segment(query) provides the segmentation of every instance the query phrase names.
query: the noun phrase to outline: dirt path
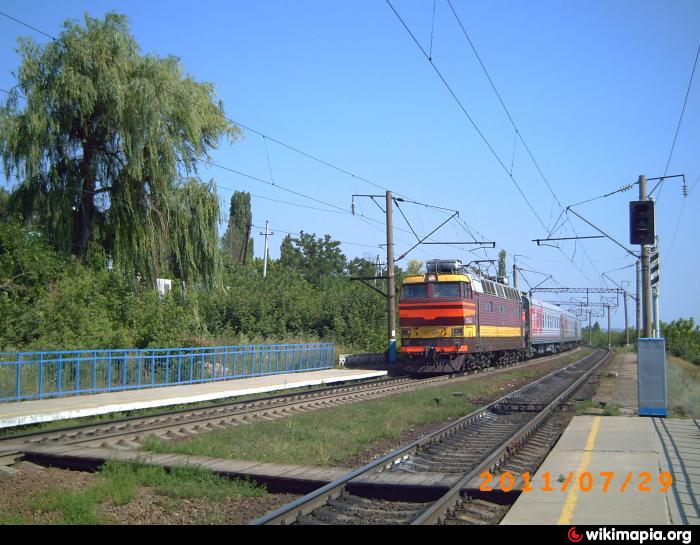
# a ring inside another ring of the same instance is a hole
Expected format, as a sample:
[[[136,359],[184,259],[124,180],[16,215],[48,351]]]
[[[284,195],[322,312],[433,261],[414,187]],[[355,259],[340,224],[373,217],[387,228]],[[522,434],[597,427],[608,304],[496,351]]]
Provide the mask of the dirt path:
[[[618,352],[602,374],[599,387],[592,400],[605,406],[613,406],[618,407],[621,415],[628,416],[633,416],[637,414],[638,410],[637,375],[637,367],[636,354],[632,352]]]

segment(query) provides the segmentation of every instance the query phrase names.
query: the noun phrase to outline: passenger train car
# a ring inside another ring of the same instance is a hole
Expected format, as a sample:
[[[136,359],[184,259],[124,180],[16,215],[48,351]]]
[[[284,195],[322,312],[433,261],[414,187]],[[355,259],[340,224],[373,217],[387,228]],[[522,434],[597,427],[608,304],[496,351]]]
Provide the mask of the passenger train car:
[[[512,363],[537,354],[556,352],[575,345],[581,338],[580,320],[558,307],[531,298],[502,282],[479,275],[477,271],[464,267],[459,260],[433,260],[426,263],[427,273],[423,275],[411,275],[404,279],[400,295],[399,314],[401,333],[401,346],[400,350],[402,365],[411,373],[451,373],[498,364]]]

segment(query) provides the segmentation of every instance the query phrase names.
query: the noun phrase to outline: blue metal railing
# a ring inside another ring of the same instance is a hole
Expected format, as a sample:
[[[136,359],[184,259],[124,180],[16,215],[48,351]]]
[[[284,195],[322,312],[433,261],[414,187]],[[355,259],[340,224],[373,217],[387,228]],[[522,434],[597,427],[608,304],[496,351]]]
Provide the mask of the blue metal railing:
[[[334,343],[307,343],[303,344],[288,344],[158,349],[97,350],[0,353],[0,402],[27,400],[145,388],[227,380],[283,373],[291,373],[332,368],[335,355]]]

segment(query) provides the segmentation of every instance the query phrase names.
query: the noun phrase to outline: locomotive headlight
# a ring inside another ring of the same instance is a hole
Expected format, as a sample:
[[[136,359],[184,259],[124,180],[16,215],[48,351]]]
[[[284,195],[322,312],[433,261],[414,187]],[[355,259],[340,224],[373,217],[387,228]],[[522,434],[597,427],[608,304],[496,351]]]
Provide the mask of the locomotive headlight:
[[[461,328],[452,328],[452,335],[455,336],[462,336],[463,334],[463,328],[459,327]]]
[[[437,279],[436,275],[432,274],[428,274],[430,275],[427,275],[427,281],[432,282],[436,281]]]
[[[401,332],[402,337],[410,337],[411,333],[411,329],[409,328],[403,328],[402,327]]]

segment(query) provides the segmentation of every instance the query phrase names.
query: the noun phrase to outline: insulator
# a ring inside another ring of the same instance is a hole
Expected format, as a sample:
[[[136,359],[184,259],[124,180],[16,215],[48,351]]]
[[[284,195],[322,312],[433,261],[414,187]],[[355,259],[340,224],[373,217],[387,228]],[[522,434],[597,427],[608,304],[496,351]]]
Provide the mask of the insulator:
[[[682,192],[684,197],[687,197],[688,195],[688,188],[686,183],[685,182],[683,183]]]
[[[354,217],[355,214],[355,204],[353,200],[351,203],[351,212]]]

